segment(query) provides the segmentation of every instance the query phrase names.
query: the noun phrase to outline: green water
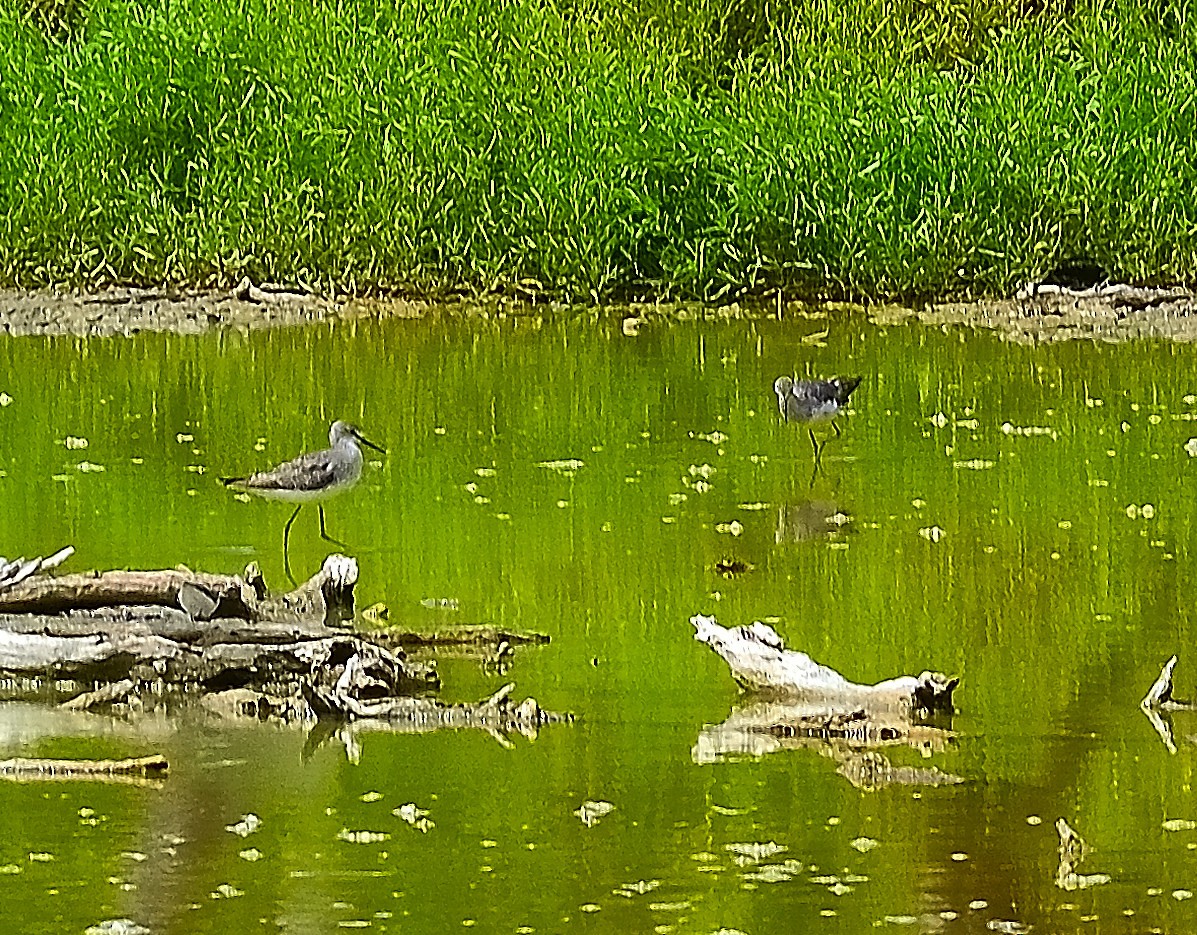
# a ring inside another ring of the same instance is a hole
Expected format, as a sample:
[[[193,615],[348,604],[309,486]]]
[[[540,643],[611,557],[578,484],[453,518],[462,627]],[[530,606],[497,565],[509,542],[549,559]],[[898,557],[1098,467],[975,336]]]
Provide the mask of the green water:
[[[238,501],[216,481],[322,445],[332,418],[350,418],[388,449],[353,491],[327,504],[329,529],[361,563],[360,604],[385,601],[395,622],[420,627],[483,621],[550,633],[550,646],[521,652],[506,675],[460,659],[442,663],[446,700],[478,699],[514,677],[518,695],[579,717],[505,748],[482,732],[410,736],[364,731],[306,748],[302,729],[57,715],[26,705],[0,707],[0,755],[168,755],[173,772],[162,786],[0,783],[0,932],[78,932],[105,919],[130,918],[158,932],[330,932],[348,926],[395,932],[718,932],[990,931],[989,923],[1009,919],[1043,932],[1187,931],[1197,925],[1197,831],[1164,831],[1165,819],[1197,819],[1192,787],[1197,715],[1176,714],[1172,755],[1137,706],[1168,655],[1179,651],[1178,687],[1195,683],[1192,462],[1183,445],[1197,432],[1197,354],[1170,343],[1013,347],[985,333],[874,326],[863,316],[647,323],[627,336],[617,316],[501,317],[453,317],[213,336],[0,341],[0,554],[44,554],[70,542],[79,552],[67,568],[187,565],[234,573],[253,559],[281,586],[284,504]],[[861,682],[931,668],[961,676],[953,740],[927,757],[908,747],[881,751],[895,765],[934,767],[967,780],[958,786],[855,787],[814,747],[699,765],[692,751],[704,727],[724,721],[741,698],[723,662],[692,640],[688,617],[702,611],[728,626],[768,618],[789,643]],[[813,484],[806,431],[777,423],[772,378],[793,370],[804,374],[859,373],[865,378]],[[1088,841],[1090,853],[1077,872],[1110,874],[1110,883],[1072,892],[1057,888],[1056,819],[1064,816]],[[297,575],[313,572],[326,552],[310,507],[295,522],[290,556]],[[785,846],[756,866],[738,866],[729,843]],[[422,833],[391,814],[407,802],[428,810],[433,827]],[[589,828],[573,813],[586,800],[610,801],[615,809]],[[751,572],[726,580],[714,568],[724,558],[750,563]],[[245,838],[225,829],[252,812],[262,824]],[[788,880],[745,877],[790,859]],[[342,840],[345,829],[390,835],[365,844]]]

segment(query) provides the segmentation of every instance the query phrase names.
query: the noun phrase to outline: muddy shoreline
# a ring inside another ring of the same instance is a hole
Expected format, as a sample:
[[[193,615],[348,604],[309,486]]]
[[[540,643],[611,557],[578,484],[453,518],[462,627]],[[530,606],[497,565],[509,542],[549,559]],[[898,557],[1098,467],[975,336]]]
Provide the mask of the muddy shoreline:
[[[527,311],[534,306],[524,301],[496,297],[445,302],[394,298],[331,297],[246,282],[229,291],[116,288],[95,294],[0,291],[0,334],[15,336],[128,336],[144,332],[196,335],[222,328],[245,331],[349,320],[420,317],[440,311],[460,312]],[[843,303],[792,303],[780,306],[774,301],[706,309],[690,305],[626,305],[605,309],[636,324],[656,318],[683,320],[707,313],[731,317],[757,317],[862,310],[878,325],[918,322],[934,326],[962,326],[995,331],[1004,340],[1027,344],[1075,340],[1114,342],[1147,338],[1197,342],[1197,293],[1190,289],[1103,285],[1086,289],[1039,285],[1022,288],[1013,298],[929,302],[918,305],[885,304],[854,306]]]

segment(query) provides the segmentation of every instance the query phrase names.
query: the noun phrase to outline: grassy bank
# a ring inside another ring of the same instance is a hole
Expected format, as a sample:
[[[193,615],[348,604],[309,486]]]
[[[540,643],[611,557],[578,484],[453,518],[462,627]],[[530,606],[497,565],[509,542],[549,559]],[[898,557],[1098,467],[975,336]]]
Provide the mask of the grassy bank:
[[[1197,26],[1183,1],[1144,10],[1132,2],[1050,4],[898,0],[419,0],[373,5],[323,0],[295,4],[263,0],[36,1],[0,0],[0,284],[94,286],[114,281],[214,284],[241,278],[306,282],[322,288],[489,289],[531,279],[552,294],[573,298],[660,294],[711,299],[781,285],[791,291],[880,296],[970,291],[1000,293],[1067,260],[1092,259],[1118,278],[1169,282],[1197,280]]]

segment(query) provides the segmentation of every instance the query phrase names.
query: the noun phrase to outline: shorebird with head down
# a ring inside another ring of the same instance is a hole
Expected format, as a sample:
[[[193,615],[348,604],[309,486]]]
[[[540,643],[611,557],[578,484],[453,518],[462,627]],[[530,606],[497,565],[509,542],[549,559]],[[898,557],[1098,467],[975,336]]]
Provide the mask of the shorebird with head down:
[[[820,459],[822,447],[817,440],[813,425],[830,422],[837,436],[842,434],[833,420],[847,404],[851,394],[861,382],[861,377],[836,377],[828,379],[796,380],[783,374],[774,381],[774,389],[777,396],[779,409],[784,421],[807,425],[814,449],[816,465]]]

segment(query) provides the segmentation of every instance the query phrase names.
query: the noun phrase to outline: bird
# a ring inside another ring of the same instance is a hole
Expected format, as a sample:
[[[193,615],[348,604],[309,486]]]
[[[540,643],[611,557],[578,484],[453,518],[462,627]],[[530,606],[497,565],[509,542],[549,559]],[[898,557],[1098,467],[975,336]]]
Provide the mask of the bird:
[[[284,563],[287,576],[295,583],[290,570],[288,549],[290,528],[305,503],[318,502],[354,486],[360,478],[364,459],[360,445],[365,445],[384,454],[386,450],[365,438],[357,427],[339,419],[330,425],[328,449],[305,453],[267,470],[240,477],[221,477],[221,481],[225,486],[268,499],[298,503],[284,529]],[[320,537],[344,548],[342,543],[326,533],[324,506],[319,504]]]
[[[822,447],[815,436],[813,425],[831,421],[837,437],[841,432],[833,420],[847,403],[850,396],[860,383],[862,378],[838,376],[830,379],[796,380],[785,374],[774,380],[774,390],[777,396],[779,409],[784,421],[807,425],[815,454],[815,464],[819,463]]]

